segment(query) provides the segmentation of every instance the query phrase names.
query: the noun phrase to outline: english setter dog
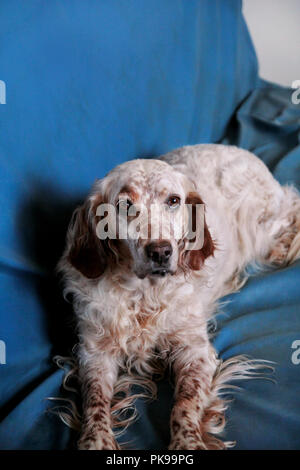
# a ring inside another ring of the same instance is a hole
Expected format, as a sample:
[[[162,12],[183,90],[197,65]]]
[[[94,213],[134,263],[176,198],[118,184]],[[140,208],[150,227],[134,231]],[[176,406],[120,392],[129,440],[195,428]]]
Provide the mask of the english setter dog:
[[[268,266],[280,266],[288,264],[300,257],[300,196],[294,187],[281,185],[275,180],[262,161],[249,152],[232,146],[203,144],[181,148],[156,159],[137,159],[119,165],[101,180],[97,180],[85,203],[74,212],[67,235],[66,248],[58,268],[63,274],[66,294],[71,292],[76,315],[79,340],[77,356],[83,403],[82,429],[78,445],[80,449],[120,449],[112,429],[123,419],[115,417],[131,404],[130,388],[131,384],[142,384],[154,393],[155,387],[152,377],[167,365],[172,371],[175,384],[175,398],[170,420],[171,438],[169,450],[222,449],[232,445],[217,437],[225,425],[224,413],[226,405],[219,391],[235,377],[251,376],[255,363],[239,357],[223,362],[218,358],[210,340],[207,324],[217,310],[218,299],[240,288],[246,278],[246,266],[252,262]],[[116,236],[99,237],[97,228],[108,212],[99,211],[102,205],[111,205],[133,224],[136,216],[130,214],[130,208],[137,206],[140,210],[156,207],[155,215],[147,225],[147,230],[134,231],[135,235],[121,238],[117,229]],[[179,238],[174,236],[177,220],[186,220],[186,205],[193,206],[189,214],[194,228],[197,217],[196,204],[205,206],[202,219],[203,232],[202,243],[195,249],[191,249],[184,230]],[[158,237],[151,238],[152,229],[160,223]],[[167,221],[171,228],[161,237],[161,228]]]

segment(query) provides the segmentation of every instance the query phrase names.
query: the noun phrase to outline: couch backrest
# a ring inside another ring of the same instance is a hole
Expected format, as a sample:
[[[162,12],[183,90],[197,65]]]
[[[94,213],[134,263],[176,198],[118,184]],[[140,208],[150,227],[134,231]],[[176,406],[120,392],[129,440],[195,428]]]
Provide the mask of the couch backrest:
[[[60,202],[82,197],[96,177],[101,177],[116,164],[137,156],[154,156],[182,145],[203,142],[215,142],[222,138],[229,120],[237,106],[254,87],[257,79],[257,64],[255,55],[241,11],[241,2],[236,0],[144,0],[85,0],[20,1],[12,0],[1,5],[0,28],[0,79],[6,82],[6,105],[0,105],[1,218],[0,233],[0,259],[16,263],[23,262],[19,256],[26,254],[26,240],[32,238],[32,227],[28,222],[37,205],[42,204],[42,210],[53,212]]]

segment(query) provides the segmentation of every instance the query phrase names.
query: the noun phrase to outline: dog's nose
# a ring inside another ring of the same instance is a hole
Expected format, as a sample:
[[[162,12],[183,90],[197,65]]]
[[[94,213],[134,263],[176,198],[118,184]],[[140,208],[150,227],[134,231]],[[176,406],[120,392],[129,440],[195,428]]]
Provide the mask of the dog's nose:
[[[147,257],[153,261],[154,262],[160,265],[165,264],[169,259],[172,253],[172,248],[171,244],[167,241],[162,241],[152,242],[146,245],[145,249]]]

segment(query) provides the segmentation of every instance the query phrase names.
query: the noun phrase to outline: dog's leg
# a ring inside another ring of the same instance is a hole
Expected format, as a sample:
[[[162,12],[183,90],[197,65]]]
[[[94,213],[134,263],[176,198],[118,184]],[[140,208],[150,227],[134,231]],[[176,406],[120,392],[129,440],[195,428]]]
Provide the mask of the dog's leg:
[[[175,403],[172,411],[170,424],[171,428],[171,442],[169,448],[171,450],[189,450],[222,449],[227,445],[212,435],[223,431],[225,423],[224,414],[225,407],[223,401],[217,396],[217,392],[214,386],[214,377],[217,369],[218,363],[215,353],[211,345],[207,341],[206,345],[200,348],[187,346],[180,349],[176,356],[173,367],[176,381],[175,398]]]
[[[242,248],[238,258],[248,262],[254,259],[264,264],[265,263],[273,265],[287,265],[293,262],[300,257],[300,194],[296,189],[290,186],[281,186],[265,168],[260,174],[256,174],[256,178],[249,179],[251,182],[247,193],[249,197],[244,197],[240,204],[240,208],[236,213],[236,224],[238,228],[239,242],[236,244]]]
[[[300,257],[300,200],[299,193],[291,187],[283,187],[282,191],[284,195],[282,202],[275,214],[274,220],[272,224],[265,222],[265,226],[271,235],[270,247],[267,253],[266,260],[276,265],[283,265],[291,263]]]
[[[80,371],[80,377],[82,385],[83,403],[83,415],[81,435],[78,444],[79,449],[84,450],[117,450],[119,447],[115,439],[111,426],[111,401],[113,394],[114,385],[117,377],[117,367],[114,360],[107,355],[101,354],[92,360],[89,358],[87,363],[82,364]]]

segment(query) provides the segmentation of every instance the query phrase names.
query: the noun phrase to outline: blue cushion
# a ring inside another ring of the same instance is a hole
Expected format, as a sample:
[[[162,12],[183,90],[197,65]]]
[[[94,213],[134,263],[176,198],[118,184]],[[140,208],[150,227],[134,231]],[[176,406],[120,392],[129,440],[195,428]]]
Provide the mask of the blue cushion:
[[[295,181],[299,155],[297,136],[299,129],[299,111],[289,103],[286,91],[258,83],[256,58],[241,12],[241,1],[189,0],[105,1],[29,0],[25,2],[12,0],[1,5],[0,28],[1,50],[1,79],[6,82],[7,104],[0,106],[1,213],[0,236],[0,339],[6,342],[6,365],[0,365],[0,449],[39,449],[65,448],[74,444],[74,437],[56,417],[44,412],[51,406],[44,398],[60,394],[61,373],[52,362],[53,354],[67,354],[75,340],[70,327],[71,308],[63,301],[53,270],[63,248],[65,231],[73,208],[84,196],[96,177],[101,177],[116,164],[137,156],[154,156],[181,145],[225,140],[252,149],[270,165],[279,179]],[[228,308],[228,318],[220,320],[220,332],[215,344],[223,357],[238,352],[250,352],[255,357],[273,358],[281,353],[272,345],[279,343],[286,355],[281,365],[280,393],[261,383],[246,384],[246,393],[239,396],[232,407],[228,432],[242,446],[278,445],[300,447],[295,430],[297,426],[297,367],[290,364],[285,347],[293,337],[272,302],[276,289],[270,276],[281,276],[287,294],[278,304],[294,332],[293,338],[300,335],[297,314],[297,289],[291,290],[287,276],[299,281],[299,265],[288,270],[252,280],[247,287],[257,295],[257,309],[270,310],[270,315],[261,315],[256,323],[250,316],[246,290],[234,298]],[[166,446],[168,439],[168,411],[171,405],[171,392],[167,383],[162,381],[160,400],[147,407],[141,402],[142,419],[131,428],[125,438],[135,439],[138,448],[157,448]],[[277,419],[276,409],[285,424],[286,437],[280,441],[272,421]],[[263,331],[270,331],[267,320],[275,327],[268,343],[255,340]],[[250,417],[261,426],[252,438],[248,440]],[[265,307],[260,306],[259,299],[265,289],[265,281],[269,286]],[[268,405],[266,412],[262,413],[261,401],[264,397]],[[256,316],[255,295],[251,293],[250,299]],[[241,310],[235,314],[235,302],[241,302]],[[244,322],[237,328],[239,316],[245,316]],[[259,115],[255,115],[259,104],[263,105]],[[280,339],[286,332],[285,343]]]

